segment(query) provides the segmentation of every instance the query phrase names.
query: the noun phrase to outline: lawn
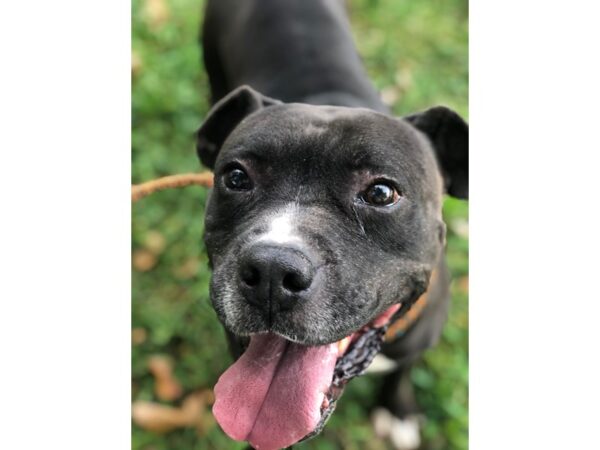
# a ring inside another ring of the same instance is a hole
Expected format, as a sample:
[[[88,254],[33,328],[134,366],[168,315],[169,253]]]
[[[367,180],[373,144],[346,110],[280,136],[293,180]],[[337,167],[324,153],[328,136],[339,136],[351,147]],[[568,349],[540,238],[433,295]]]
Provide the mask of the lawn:
[[[210,274],[202,241],[205,190],[199,187],[160,192],[133,205],[132,391],[133,401],[150,401],[178,407],[183,399],[198,398],[199,419],[194,425],[165,433],[155,433],[133,425],[132,447],[141,450],[241,449],[245,447],[228,439],[214,422],[210,413],[210,391],[219,375],[230,363],[223,332],[209,303],[208,288]],[[164,175],[201,170],[194,148],[193,135],[208,110],[208,80],[203,68],[198,37],[203,0],[133,0],[132,71],[132,182],[137,183]],[[356,41],[370,76],[396,115],[401,115],[444,103],[468,118],[468,13],[466,0],[349,0],[349,11]],[[412,376],[426,420],[424,428],[424,449],[467,449],[468,442],[468,203],[448,198],[445,202],[444,213],[448,228],[448,260],[453,276],[451,312],[441,342],[413,369]],[[317,439],[298,445],[297,449],[386,449],[388,444],[374,437],[366,411],[381,380],[365,375],[351,383],[324,432]],[[161,356],[166,356],[173,366],[173,375],[180,387],[157,389],[156,365]]]

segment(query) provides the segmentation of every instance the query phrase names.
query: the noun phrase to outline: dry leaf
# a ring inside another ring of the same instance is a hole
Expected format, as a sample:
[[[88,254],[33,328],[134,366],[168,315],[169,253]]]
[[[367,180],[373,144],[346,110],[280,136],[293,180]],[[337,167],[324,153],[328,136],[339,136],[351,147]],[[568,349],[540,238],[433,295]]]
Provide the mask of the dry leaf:
[[[170,16],[170,11],[168,6],[165,0],[146,0],[144,6],[144,14],[147,22],[149,26],[155,29],[160,27],[169,20]]]
[[[144,247],[156,255],[160,255],[166,247],[166,241],[163,235],[159,232],[155,230],[149,230],[145,236],[144,243]]]
[[[200,265],[198,258],[193,257],[187,259],[184,263],[174,269],[173,274],[179,279],[188,279],[194,277],[198,272]]]
[[[210,404],[214,401],[214,396],[211,390],[202,390],[191,393],[184,399],[180,408],[166,406],[157,403],[142,401],[137,401],[132,404],[132,414],[134,423],[142,428],[159,433],[165,433],[173,430],[177,428],[190,427],[195,427],[197,431],[200,435],[204,435],[209,429],[215,426],[215,422],[209,409]]]
[[[164,433],[189,425],[189,420],[185,413],[180,409],[167,406],[156,403],[143,401],[135,401],[132,406],[132,415],[134,423],[144,429],[159,433]]]
[[[133,265],[136,270],[141,272],[145,272],[151,270],[155,266],[157,262],[157,258],[153,253],[146,249],[137,249],[133,251],[132,261]]]
[[[164,356],[157,355],[150,358],[148,362],[148,366],[150,371],[155,378],[156,382],[155,387],[155,393],[160,400],[167,401],[171,401],[180,397],[182,393],[182,387],[173,375],[173,368],[171,360]]]
[[[186,397],[182,404],[182,409],[190,421],[190,426],[195,426],[197,433],[201,436],[205,435],[210,429],[216,425],[213,415],[208,407],[214,403],[214,395],[211,389],[207,389],[203,390],[197,391]]]
[[[203,390],[192,394],[196,400],[202,402],[203,407],[201,414],[197,417],[196,424],[196,430],[199,436],[203,436],[212,428],[216,426],[216,422],[212,413],[209,407],[213,404],[215,400],[213,391],[209,389]]]
[[[147,333],[145,329],[140,327],[136,328],[132,328],[132,343],[135,345],[139,345],[145,342],[147,338]]]

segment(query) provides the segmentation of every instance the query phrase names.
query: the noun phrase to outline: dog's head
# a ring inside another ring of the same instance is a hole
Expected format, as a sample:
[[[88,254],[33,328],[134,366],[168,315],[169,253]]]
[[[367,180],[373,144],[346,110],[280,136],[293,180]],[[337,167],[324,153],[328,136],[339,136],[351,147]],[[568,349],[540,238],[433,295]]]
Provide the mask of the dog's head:
[[[245,86],[237,89],[214,106],[198,133],[197,149],[203,164],[214,170],[214,188],[206,210],[205,239],[212,268],[211,298],[216,311],[227,330],[237,337],[252,336],[249,349],[216,385],[215,415],[226,432],[236,439],[244,439],[265,449],[288,445],[320,428],[337,397],[330,388],[335,362],[345,356],[343,342],[355,339],[367,324],[379,322],[401,304],[408,305],[423,293],[445,243],[445,227],[441,215],[442,192],[466,198],[468,125],[453,111],[440,106],[399,120],[367,109],[282,103],[266,97]],[[290,414],[289,397],[302,412]],[[245,391],[246,383],[254,387],[251,395]]]
[[[312,345],[330,343],[349,335],[395,303],[417,298],[426,288],[430,273],[444,245],[445,229],[441,216],[442,189],[460,197],[467,196],[467,124],[451,110],[440,107],[399,120],[365,109],[281,103],[265,97],[248,87],[240,87],[215,106],[198,132],[198,153],[204,164],[215,171],[214,189],[206,209],[205,240],[213,270],[211,298],[220,319],[228,330],[238,336],[271,331],[295,342]]]

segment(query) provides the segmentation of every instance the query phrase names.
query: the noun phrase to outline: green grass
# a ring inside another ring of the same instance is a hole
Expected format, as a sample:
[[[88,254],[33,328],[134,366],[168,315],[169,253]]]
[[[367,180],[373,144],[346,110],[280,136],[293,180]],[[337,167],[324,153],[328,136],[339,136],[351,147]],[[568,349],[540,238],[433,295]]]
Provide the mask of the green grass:
[[[133,400],[154,400],[154,379],[146,367],[150,355],[167,354],[173,358],[176,376],[186,392],[212,387],[220,374],[230,363],[222,330],[209,303],[208,295],[209,271],[202,241],[205,190],[192,186],[186,189],[161,192],[134,205],[132,226],[134,255],[132,327],[145,330],[146,339],[132,347]],[[147,1],[133,0],[133,27],[132,46],[137,64],[132,83],[132,150],[134,183],[165,175],[199,170],[192,136],[208,110],[208,84],[201,60],[201,49],[197,42],[203,2],[198,0],[164,0],[168,15],[148,14]],[[369,74],[376,85],[393,104],[393,111],[400,115],[444,103],[468,117],[467,4],[466,0],[349,0],[349,7],[355,38]],[[428,352],[411,373],[421,406],[428,419],[424,429],[425,449],[466,449],[468,437],[467,389],[468,381],[468,239],[467,235],[468,203],[447,198],[443,212],[448,224],[448,259],[453,276],[453,298],[450,316],[439,345]],[[380,381],[377,377],[366,376],[353,380],[339,404],[338,409],[320,437],[297,447],[301,449],[387,449],[386,443],[374,437],[366,412]],[[161,435],[133,427],[133,448],[150,450],[235,449],[245,447],[230,440],[214,424],[200,434],[194,429],[184,429]]]

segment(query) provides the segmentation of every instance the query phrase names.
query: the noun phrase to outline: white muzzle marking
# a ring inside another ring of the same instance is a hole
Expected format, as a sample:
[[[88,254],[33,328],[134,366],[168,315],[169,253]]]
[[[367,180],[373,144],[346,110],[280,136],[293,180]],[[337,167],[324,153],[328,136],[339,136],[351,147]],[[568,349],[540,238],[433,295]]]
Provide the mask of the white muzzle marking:
[[[296,233],[296,229],[294,225],[294,219],[296,216],[290,207],[283,212],[277,215],[270,220],[268,232],[258,236],[258,241],[272,242],[278,244],[282,244],[296,242],[301,242],[300,236]]]

